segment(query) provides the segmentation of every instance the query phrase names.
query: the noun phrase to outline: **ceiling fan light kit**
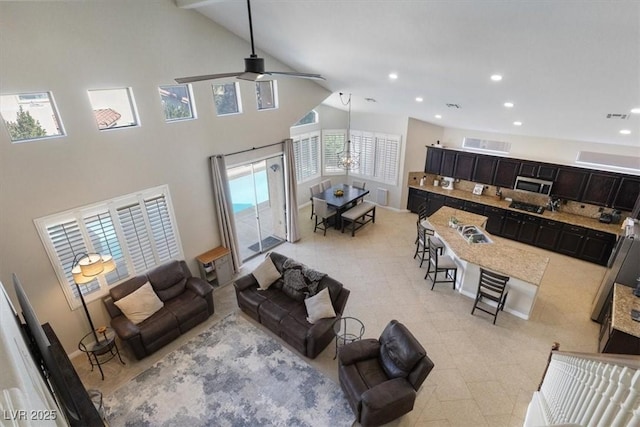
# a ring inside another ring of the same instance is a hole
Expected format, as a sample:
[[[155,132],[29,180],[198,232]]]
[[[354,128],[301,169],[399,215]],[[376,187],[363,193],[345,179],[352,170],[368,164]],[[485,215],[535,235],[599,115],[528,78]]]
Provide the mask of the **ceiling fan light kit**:
[[[252,20],[250,0],[247,0],[247,6],[249,22],[249,26],[251,49],[251,53],[250,57],[244,59],[245,69],[243,72],[213,74],[188,77],[176,78],[175,81],[180,84],[189,83],[207,80],[235,77],[242,80],[255,81],[267,78],[271,76],[277,76],[301,78],[319,80],[326,80],[320,74],[291,72],[265,71],[264,59],[255,55],[255,50],[252,25]]]

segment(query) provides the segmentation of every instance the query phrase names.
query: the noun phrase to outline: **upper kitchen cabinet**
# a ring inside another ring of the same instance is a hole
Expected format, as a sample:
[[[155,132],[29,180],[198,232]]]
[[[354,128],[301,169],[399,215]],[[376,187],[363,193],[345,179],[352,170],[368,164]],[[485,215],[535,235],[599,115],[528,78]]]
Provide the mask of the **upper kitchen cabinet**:
[[[470,181],[472,180],[476,161],[476,154],[463,152],[456,153],[455,164],[453,173],[453,177],[456,178],[465,180]]]
[[[640,194],[640,177],[623,176],[618,187],[612,206],[613,208],[631,212]]]
[[[447,177],[453,177],[455,167],[456,157],[457,152],[448,150],[444,150],[441,164],[440,175]]]
[[[556,178],[558,168],[554,165],[534,162],[522,161],[520,165],[519,175],[529,177],[545,180],[554,181]]]
[[[559,167],[556,179],[551,190],[551,195],[563,199],[579,201],[582,195],[589,175],[588,171],[576,168],[564,167]]]
[[[587,182],[581,201],[587,203],[602,206],[610,206],[613,200],[620,181],[620,177],[613,174],[600,172],[590,172]]]
[[[493,184],[498,187],[513,188],[520,169],[521,162],[518,160],[506,158],[498,158],[497,163],[496,170]]]
[[[444,152],[442,148],[429,147],[427,150],[427,155],[425,165],[425,173],[440,175],[441,166]]]
[[[482,155],[476,155],[476,162],[475,167],[472,178],[472,181],[489,185],[493,185],[493,181],[496,169],[498,158],[494,156]]]

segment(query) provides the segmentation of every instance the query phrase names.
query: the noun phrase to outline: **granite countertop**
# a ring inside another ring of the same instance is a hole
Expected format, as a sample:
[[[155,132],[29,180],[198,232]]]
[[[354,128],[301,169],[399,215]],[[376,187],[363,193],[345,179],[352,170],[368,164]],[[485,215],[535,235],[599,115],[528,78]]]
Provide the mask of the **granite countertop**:
[[[456,229],[448,226],[449,219],[453,216],[458,220],[460,225],[475,225],[483,228],[487,218],[483,216],[445,206],[444,206],[428,218],[428,221],[439,236],[458,257],[466,261],[505,275],[539,286],[549,261],[548,257],[521,248],[509,243],[509,240],[494,236],[484,230],[482,231],[494,242],[487,244],[475,244],[469,243],[460,235]]]
[[[640,322],[632,320],[630,313],[632,309],[640,310],[640,298],[633,295],[634,288],[616,283],[614,287],[612,317],[611,324],[614,329],[624,332],[635,337],[640,338]]]
[[[515,209],[509,207],[510,201],[502,200],[490,195],[475,195],[469,191],[457,190],[446,190],[439,187],[428,185],[423,186],[411,185],[408,187],[420,190],[440,194],[457,198],[482,204],[496,207],[546,219],[570,224],[617,235],[622,232],[620,224],[607,224],[599,222],[597,219],[557,211],[553,212],[546,210],[541,214],[530,213]]]

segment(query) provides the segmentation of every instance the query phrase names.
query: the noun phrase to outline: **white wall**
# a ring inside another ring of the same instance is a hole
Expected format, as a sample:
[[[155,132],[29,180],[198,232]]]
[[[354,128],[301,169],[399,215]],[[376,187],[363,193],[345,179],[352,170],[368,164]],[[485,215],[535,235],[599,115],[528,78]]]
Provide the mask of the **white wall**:
[[[186,259],[195,273],[194,256],[220,244],[214,211],[208,156],[276,142],[289,137],[289,126],[328,96],[328,92],[312,81],[294,79],[278,80],[280,109],[257,112],[252,82],[240,82],[245,113],[236,116],[217,118],[212,100],[211,82],[195,83],[193,89],[199,118],[193,121],[165,124],[157,86],[172,83],[174,77],[241,70],[249,48],[246,43],[196,12],[177,8],[172,0],[112,0],[99,2],[0,2],[2,25],[0,43],[0,94],[49,90],[53,92],[67,133],[66,137],[12,145],[4,125],[0,126],[0,280],[7,283],[13,271],[19,275],[42,322],[50,322],[68,352],[75,351],[78,341],[89,329],[82,309],[70,310],[33,223],[36,218],[162,184],[169,184]],[[132,86],[140,115],[141,127],[101,132],[97,129],[86,91],[92,89]],[[109,324],[101,301],[94,301],[89,306],[95,325]],[[266,56],[270,69],[287,70],[282,64]]]

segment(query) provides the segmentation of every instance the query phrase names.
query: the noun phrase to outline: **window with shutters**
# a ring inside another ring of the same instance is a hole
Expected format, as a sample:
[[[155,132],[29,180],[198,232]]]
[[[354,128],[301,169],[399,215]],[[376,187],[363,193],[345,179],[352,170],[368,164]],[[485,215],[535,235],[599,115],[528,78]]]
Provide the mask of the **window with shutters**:
[[[309,180],[320,177],[320,132],[313,132],[299,135],[293,137],[293,145],[296,170],[296,178],[298,183],[302,183]]]
[[[322,130],[322,137],[323,163],[323,175],[344,175],[346,171],[338,166],[338,154],[345,150],[346,136],[346,130]]]
[[[356,153],[359,159],[359,163],[357,167],[350,171],[350,175],[361,177],[380,182],[393,185],[397,184],[399,158],[401,138],[399,135],[389,135],[355,130],[350,131],[351,139],[351,146],[354,153]]]
[[[80,307],[80,302],[71,272],[74,259],[78,254],[91,253],[110,254],[116,263],[116,269],[108,274],[98,277],[91,282],[80,287],[86,300],[91,301],[101,297],[108,292],[109,287],[135,275],[141,274],[154,267],[172,259],[183,259],[183,254],[167,186],[161,186],[46,217],[34,220],[38,231],[67,300],[72,308]]]

